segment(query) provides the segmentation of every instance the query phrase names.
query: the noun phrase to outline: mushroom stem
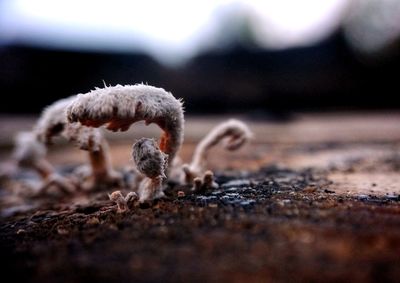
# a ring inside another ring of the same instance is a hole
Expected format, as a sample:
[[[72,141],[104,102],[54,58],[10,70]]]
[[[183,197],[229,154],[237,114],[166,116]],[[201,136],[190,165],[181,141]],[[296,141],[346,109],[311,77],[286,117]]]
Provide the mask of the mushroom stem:
[[[97,150],[89,149],[88,154],[92,170],[92,174],[94,178],[97,183],[99,182],[108,180],[113,173],[110,154],[109,153],[109,147],[107,143],[103,137],[101,141]]]
[[[145,177],[147,178],[143,179],[139,186],[138,192],[139,198],[139,202],[142,203],[151,200],[164,197],[163,186],[163,181],[165,178],[161,176],[157,176],[159,177],[151,178]]]
[[[52,175],[53,175],[55,171],[53,167],[46,159],[42,158],[40,159],[39,159],[32,164],[32,168],[36,171],[38,172],[42,179],[47,179]]]
[[[183,141],[183,114],[182,110],[178,108],[176,110],[180,115],[179,119],[174,118],[172,119],[167,119],[163,122],[155,122],[164,132],[160,138],[159,147],[161,151],[168,155],[168,168],[172,163]],[[177,129],[181,129],[178,132]]]
[[[55,170],[51,164],[45,159],[46,153],[46,148],[44,144],[38,140],[37,134],[33,132],[19,132],[15,139],[15,146],[13,154],[13,158],[19,166],[31,168],[37,172],[44,180],[48,178],[55,173]]]
[[[199,177],[206,170],[207,158],[210,149],[226,139],[225,146],[226,149],[232,151],[238,149],[252,137],[252,133],[246,124],[236,119],[231,119],[218,125],[209,132],[199,143],[195,149],[191,164],[185,164],[182,166],[183,176],[183,181],[187,183],[191,183],[195,177]]]
[[[46,152],[46,148],[44,144],[40,142],[37,133],[31,132],[20,132],[16,138],[16,146],[14,150],[14,159],[19,166],[31,168],[37,172],[41,177],[43,182],[40,187],[39,193],[45,192],[51,185],[55,185],[65,192],[70,193],[74,191],[74,184],[70,181],[56,173],[54,167],[45,159]]]

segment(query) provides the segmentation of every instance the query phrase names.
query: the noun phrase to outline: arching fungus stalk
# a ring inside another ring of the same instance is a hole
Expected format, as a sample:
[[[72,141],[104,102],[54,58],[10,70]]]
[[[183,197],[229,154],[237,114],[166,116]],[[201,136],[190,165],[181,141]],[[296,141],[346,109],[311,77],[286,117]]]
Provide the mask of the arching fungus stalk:
[[[41,176],[43,183],[39,192],[42,192],[52,184],[56,185],[62,190],[67,193],[70,193],[74,191],[74,185],[70,181],[59,175],[55,171],[53,167],[47,160],[45,157],[46,155],[46,148],[44,144],[38,140],[38,136],[33,132],[21,132],[16,136],[15,145],[16,145],[13,154],[13,160],[15,160],[19,166],[31,168],[37,172]]]
[[[158,125],[163,131],[159,144],[160,150],[168,155],[169,164],[171,164],[181,146],[183,139],[183,131],[184,121],[182,103],[171,94],[163,89],[141,84],[135,85],[121,85],[106,87],[102,89],[98,88],[86,94],[79,94],[77,98],[68,108],[67,115],[70,122],[80,122],[84,125],[94,127],[99,127],[104,124],[107,124],[107,129],[114,131],[126,131],[133,123],[144,120],[146,124],[154,123]]]
[[[200,177],[206,169],[207,157],[209,150],[221,142],[225,142],[225,148],[230,151],[237,150],[253,136],[253,134],[245,123],[235,119],[231,119],[218,125],[209,132],[199,143],[195,149],[191,164],[186,164],[182,166],[183,174],[183,181],[187,183],[192,183],[195,177]],[[206,182],[209,182],[208,178]]]
[[[138,189],[139,201],[142,202],[152,199],[160,198],[164,196],[163,189],[163,182],[166,178],[165,174],[167,169],[168,156],[159,149],[154,139],[142,138],[133,144],[132,155],[133,159],[136,164],[138,171],[146,176],[141,182]]]
[[[21,132],[16,135],[15,141],[15,149],[13,153],[13,159],[17,161],[18,165],[25,167],[33,168],[44,179],[48,178],[52,174],[55,172],[53,166],[45,159],[46,153],[46,148],[43,143],[39,142],[36,135],[32,132]]]
[[[90,171],[84,184],[81,184],[85,187],[90,188],[103,184],[107,184],[119,182],[122,177],[112,169],[108,145],[106,141],[99,130],[81,125],[80,123],[69,123],[66,116],[66,108],[76,99],[76,95],[68,98],[62,99],[45,108],[34,129],[35,132],[43,143],[48,144],[52,142],[52,138],[59,135],[63,136],[69,141],[74,142],[81,149],[88,151],[88,155],[90,160]]]

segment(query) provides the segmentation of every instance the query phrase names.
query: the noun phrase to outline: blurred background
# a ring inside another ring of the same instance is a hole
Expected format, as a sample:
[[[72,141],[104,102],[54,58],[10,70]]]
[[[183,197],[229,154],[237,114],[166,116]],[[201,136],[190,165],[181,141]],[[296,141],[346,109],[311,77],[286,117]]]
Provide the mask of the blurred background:
[[[241,0],[163,1],[93,0],[0,0],[0,91],[4,100],[0,105],[1,114],[39,113],[43,107],[62,97],[84,92],[105,85],[145,83],[163,88],[184,99],[187,113],[243,113],[257,117],[285,118],[294,111],[326,111],[399,109],[400,103],[396,97],[400,92],[399,74],[400,62],[400,0]]]

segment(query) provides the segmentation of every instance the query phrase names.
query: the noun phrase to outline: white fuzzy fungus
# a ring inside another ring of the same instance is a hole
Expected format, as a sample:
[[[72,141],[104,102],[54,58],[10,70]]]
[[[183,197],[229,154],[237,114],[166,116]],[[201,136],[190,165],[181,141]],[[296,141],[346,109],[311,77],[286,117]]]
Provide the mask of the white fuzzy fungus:
[[[186,164],[182,166],[183,174],[183,181],[190,184],[196,177],[200,177],[206,169],[207,161],[207,156],[211,148],[224,141],[224,147],[228,150],[232,151],[238,149],[250,139],[251,139],[253,135],[248,126],[241,121],[235,119],[231,119],[218,125],[209,132],[199,143],[195,149],[191,164]]]
[[[67,115],[70,122],[80,122],[84,125],[94,127],[99,127],[104,124],[110,131],[126,131],[134,123],[140,121],[144,121],[148,124],[153,123],[157,124],[163,131],[159,145],[160,150],[169,156],[169,163],[171,164],[181,146],[183,139],[183,131],[184,121],[182,103],[170,93],[161,88],[140,84],[135,85],[119,85],[102,88],[98,88],[86,94],[79,94],[76,100],[71,103],[67,110]]]

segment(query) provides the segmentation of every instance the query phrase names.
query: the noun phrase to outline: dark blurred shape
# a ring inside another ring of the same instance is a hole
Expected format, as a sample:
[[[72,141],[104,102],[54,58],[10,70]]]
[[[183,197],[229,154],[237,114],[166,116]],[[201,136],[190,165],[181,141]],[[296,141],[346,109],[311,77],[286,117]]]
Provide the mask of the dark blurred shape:
[[[359,52],[365,55],[373,56],[384,57],[393,50],[395,52],[399,50],[400,30],[400,1],[396,0],[352,0],[348,13],[343,25],[346,36],[351,45]]]
[[[314,111],[360,109],[398,109],[400,105],[395,96],[400,90],[398,79],[398,72],[400,65],[399,49],[395,52],[391,52],[391,59],[380,62],[368,63],[364,61],[359,61],[348,46],[343,33],[339,31],[329,38],[315,46],[275,51],[268,51],[244,47],[238,44],[226,50],[203,53],[182,66],[174,68],[162,65],[147,55],[135,54],[90,53],[59,51],[18,46],[9,46],[0,48],[0,90],[6,103],[0,103],[0,111],[4,113],[37,113],[45,106],[60,98],[81,92],[84,93],[96,87],[103,87],[103,79],[107,85],[145,83],[165,88],[176,96],[184,98],[186,110],[190,113],[214,113],[237,112],[271,113],[285,113],[293,111],[306,110]]]

